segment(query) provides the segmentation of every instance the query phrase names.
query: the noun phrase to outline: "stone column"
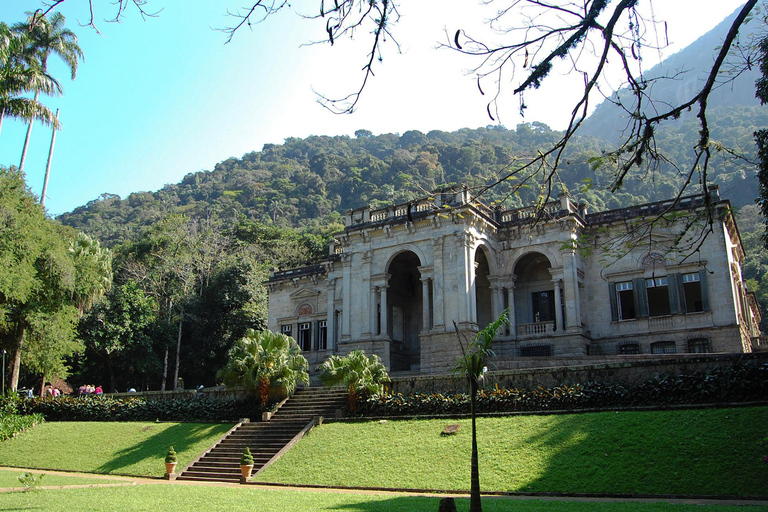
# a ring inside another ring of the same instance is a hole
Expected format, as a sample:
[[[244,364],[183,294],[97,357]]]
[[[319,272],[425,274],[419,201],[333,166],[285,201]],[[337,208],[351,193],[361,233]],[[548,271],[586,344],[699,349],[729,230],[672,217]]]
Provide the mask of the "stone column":
[[[379,334],[377,327],[378,315],[378,308],[380,292],[380,286],[372,286],[370,295],[371,295],[370,299],[369,324],[370,322],[369,329],[373,338]]]
[[[493,320],[497,319],[503,310],[503,304],[502,287],[500,284],[500,278],[493,276],[494,277],[489,276],[491,295],[492,316]]]
[[[563,311],[561,297],[561,280],[563,276],[563,268],[550,268],[549,271],[552,277],[555,297],[555,316],[556,330],[561,331],[565,331],[565,327],[562,311]]]
[[[578,256],[575,250],[563,254],[563,272],[564,290],[566,318],[566,328],[572,328],[581,329],[582,321],[580,307],[580,297],[579,284],[580,280],[578,266]]]
[[[475,298],[472,293],[473,289],[474,262],[470,260],[471,248],[474,240],[471,234],[462,231],[455,234],[460,244],[460,256],[459,269],[463,273],[458,282],[462,285],[458,291],[460,296],[459,305],[459,317],[458,321],[459,325],[465,325],[476,321],[472,314],[473,308],[472,304]]]
[[[342,289],[342,314],[339,340],[350,336],[350,322],[352,305],[351,302],[351,290],[352,286],[351,279],[351,269],[353,262],[353,255],[346,253],[342,255],[343,272]]]
[[[381,328],[380,335],[388,339],[390,338],[388,327],[388,308],[387,295],[388,285],[380,286],[381,296],[380,300],[381,302]]]
[[[334,303],[335,295],[335,286],[336,278],[329,278],[327,281],[327,293],[326,310],[327,308],[326,319],[327,324],[326,339],[327,347],[330,348],[335,349],[334,345],[335,327],[335,317],[334,319],[335,311]]]
[[[431,304],[429,294],[429,284],[431,279],[428,277],[424,278],[424,276],[421,280],[422,286],[422,331],[429,331],[431,326],[429,321],[430,317],[430,312]]]
[[[444,293],[445,279],[443,274],[444,270],[444,263],[443,238],[439,237],[432,240],[433,258],[433,304],[432,306],[434,327],[444,327],[445,323],[444,317],[445,317],[444,311],[445,307],[444,302]]]
[[[516,321],[516,317],[514,293],[515,286],[514,281],[507,284],[507,299],[509,311],[509,325],[510,333],[513,339],[517,339]]]
[[[563,323],[562,313],[561,290],[561,281],[557,279],[554,283],[555,303],[555,330],[565,331],[565,327]]]

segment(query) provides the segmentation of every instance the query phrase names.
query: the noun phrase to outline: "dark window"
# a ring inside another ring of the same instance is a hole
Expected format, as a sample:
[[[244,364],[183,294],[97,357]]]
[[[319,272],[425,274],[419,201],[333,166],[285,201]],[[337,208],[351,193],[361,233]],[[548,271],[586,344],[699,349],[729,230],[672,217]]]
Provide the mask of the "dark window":
[[[548,345],[538,345],[522,347],[520,349],[520,353],[521,357],[549,357],[553,356],[553,349],[552,345],[546,344]]]
[[[554,321],[555,319],[555,300],[554,291],[548,291],[536,292],[532,294],[532,301],[533,321],[536,323]]]
[[[327,350],[327,320],[319,320],[318,323],[317,348],[319,350]]]
[[[660,341],[662,342],[651,343],[651,354],[676,354],[676,347],[675,342],[671,341]]]
[[[624,320],[636,318],[636,309],[634,297],[633,284],[630,280],[627,282],[616,283],[616,291],[618,311],[618,320]]]
[[[302,351],[307,351],[311,350],[311,325],[308,321],[304,323],[300,323],[298,329],[298,344]]]
[[[292,336],[292,325],[288,324],[289,325],[281,325],[281,333],[287,336]]]
[[[710,353],[710,346],[708,338],[695,338],[688,341],[688,352],[695,353]]]
[[[658,277],[645,280],[646,291],[648,303],[649,317],[671,315],[670,300],[668,289],[667,277]]]
[[[625,343],[620,345],[619,346],[619,354],[625,354],[623,355],[632,354],[639,354],[641,353],[640,349],[640,345],[637,343]]]
[[[704,310],[703,298],[700,273],[691,273],[689,274],[683,274],[682,277],[683,294],[684,294],[686,313],[705,311]]]

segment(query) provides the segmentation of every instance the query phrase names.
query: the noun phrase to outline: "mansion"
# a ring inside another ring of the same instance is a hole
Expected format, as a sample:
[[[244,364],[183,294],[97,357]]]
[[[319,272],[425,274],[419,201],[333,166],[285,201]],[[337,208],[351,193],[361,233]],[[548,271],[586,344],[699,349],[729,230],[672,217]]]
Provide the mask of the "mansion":
[[[269,281],[269,329],[295,337],[313,369],[332,354],[345,354],[356,349],[379,355],[390,372],[447,373],[453,368],[466,341],[508,308],[511,323],[501,329],[494,344],[496,368],[516,368],[551,359],[579,361],[656,354],[750,352],[759,335],[760,314],[753,294],[747,292],[741,270],[745,256],[729,202],[720,199],[715,186],[707,194],[594,213],[564,195],[538,208],[492,209],[464,188],[448,188],[413,202],[379,209],[361,208],[346,213],[344,231],[337,234],[327,259],[314,266],[274,272]]]

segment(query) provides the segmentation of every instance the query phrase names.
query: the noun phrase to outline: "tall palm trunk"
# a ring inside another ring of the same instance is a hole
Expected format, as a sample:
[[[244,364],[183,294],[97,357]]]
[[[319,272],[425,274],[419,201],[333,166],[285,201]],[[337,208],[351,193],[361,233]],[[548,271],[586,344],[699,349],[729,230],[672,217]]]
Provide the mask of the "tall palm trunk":
[[[161,386],[161,391],[166,391],[166,385],[168,366],[168,362],[169,350],[167,345],[165,351],[163,367]]]
[[[56,137],[57,130],[54,123],[52,130],[52,135],[48,158],[45,172],[44,181],[43,187],[41,195],[41,205],[44,206],[47,193],[48,184],[50,171],[52,160],[52,156],[54,149]],[[57,109],[56,114],[56,121],[58,122],[59,113],[60,109]]]
[[[173,384],[175,390],[178,382],[179,374],[180,360],[179,362],[180,354],[180,349],[182,337],[183,315],[183,310],[180,317],[178,329],[176,349],[176,357],[175,366],[174,379]]]
[[[470,507],[470,512],[482,512],[482,508],[480,494],[479,478],[478,455],[476,429],[476,397],[478,385],[475,378],[470,378],[471,406],[472,440],[471,469]]]
[[[28,129],[26,135],[19,167],[19,171],[22,172],[24,168],[28,147],[31,136],[31,133],[34,121],[34,118],[31,118],[29,122]],[[39,90],[35,92],[34,100],[36,104],[39,99]]]
[[[4,121],[4,111],[0,110],[0,132],[2,128],[3,119]]]

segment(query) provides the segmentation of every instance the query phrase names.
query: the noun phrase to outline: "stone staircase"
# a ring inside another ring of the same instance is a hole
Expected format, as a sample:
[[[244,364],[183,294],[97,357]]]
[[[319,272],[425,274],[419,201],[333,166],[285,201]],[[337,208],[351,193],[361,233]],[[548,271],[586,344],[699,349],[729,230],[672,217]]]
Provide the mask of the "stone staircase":
[[[245,448],[249,447],[254,459],[253,475],[264,468],[309,430],[314,419],[319,416],[335,417],[336,411],[347,404],[347,393],[345,389],[311,388],[301,388],[280,407],[268,422],[244,422],[238,425],[216,444],[186,468],[176,479],[185,480],[240,483],[240,458]]]

